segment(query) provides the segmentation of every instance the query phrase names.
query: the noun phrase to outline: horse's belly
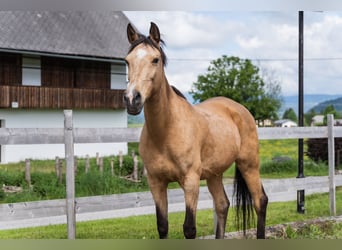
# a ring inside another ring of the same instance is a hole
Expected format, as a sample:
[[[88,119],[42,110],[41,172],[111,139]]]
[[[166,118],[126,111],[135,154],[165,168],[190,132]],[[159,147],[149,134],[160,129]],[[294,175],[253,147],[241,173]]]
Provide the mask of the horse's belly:
[[[240,140],[239,133],[234,128],[230,129],[226,127],[223,130],[218,128],[212,131],[211,137],[207,139],[207,144],[203,148],[201,153],[202,169],[202,179],[206,179],[213,175],[219,176],[233,164],[237,158],[239,154],[240,148]]]
[[[237,157],[237,154],[233,153],[228,153],[228,151],[226,156],[222,155],[211,155],[213,156],[207,159],[202,162],[202,170],[201,179],[207,179],[213,176],[221,176],[223,173],[225,171],[234,163]]]
[[[180,168],[173,162],[168,159],[165,155],[153,154],[149,153],[151,154],[145,155],[141,155],[145,167],[147,171],[148,176],[155,178],[167,180],[168,182],[172,182],[177,181],[181,178],[182,174],[182,172]]]

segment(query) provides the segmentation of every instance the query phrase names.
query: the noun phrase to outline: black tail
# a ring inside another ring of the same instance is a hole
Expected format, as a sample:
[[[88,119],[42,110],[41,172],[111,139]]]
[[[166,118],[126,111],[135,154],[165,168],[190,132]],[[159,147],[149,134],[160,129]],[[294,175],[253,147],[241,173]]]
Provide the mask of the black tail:
[[[252,198],[247,186],[247,185],[241,174],[241,173],[237,166],[235,172],[234,189],[234,193],[236,205],[236,223],[239,231],[241,227],[242,224],[242,228],[244,233],[245,234],[247,227],[251,227],[251,219],[253,222],[254,218],[254,214],[253,209]],[[241,219],[241,214],[242,216],[242,222]]]

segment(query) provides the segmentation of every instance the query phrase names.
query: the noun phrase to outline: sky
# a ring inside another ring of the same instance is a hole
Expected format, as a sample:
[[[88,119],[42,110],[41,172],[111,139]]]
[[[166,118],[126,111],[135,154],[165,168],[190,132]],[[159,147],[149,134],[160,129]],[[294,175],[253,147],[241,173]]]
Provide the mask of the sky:
[[[282,96],[298,95],[298,12],[292,11],[198,11],[125,11],[124,13],[141,33],[148,34],[151,20],[158,25],[162,38],[166,43],[165,51],[168,58],[168,64],[166,68],[166,74],[170,84],[174,85],[183,92],[189,91],[199,75],[206,74],[210,62],[224,55],[251,59],[268,77],[279,82],[282,89]],[[304,94],[342,94],[342,12],[323,11],[304,11]]]

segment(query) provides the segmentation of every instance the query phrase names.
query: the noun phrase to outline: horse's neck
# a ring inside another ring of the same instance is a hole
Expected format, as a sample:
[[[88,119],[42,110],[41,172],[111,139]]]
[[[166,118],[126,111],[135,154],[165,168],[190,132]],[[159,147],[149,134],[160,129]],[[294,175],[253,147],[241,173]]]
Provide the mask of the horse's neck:
[[[163,81],[162,86],[159,93],[158,93],[146,102],[144,108],[145,120],[145,124],[150,134],[155,136],[160,139],[167,134],[167,129],[169,129],[173,119],[176,112],[173,103],[176,95],[173,91],[171,87],[168,83],[166,78],[164,77]]]

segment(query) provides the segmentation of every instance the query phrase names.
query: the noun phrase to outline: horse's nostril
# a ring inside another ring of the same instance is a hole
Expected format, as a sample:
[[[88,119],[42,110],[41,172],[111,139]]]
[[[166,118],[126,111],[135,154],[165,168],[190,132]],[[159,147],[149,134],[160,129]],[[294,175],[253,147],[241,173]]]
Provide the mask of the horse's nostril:
[[[139,92],[137,92],[134,97],[135,102],[138,103],[141,101],[141,96]]]

